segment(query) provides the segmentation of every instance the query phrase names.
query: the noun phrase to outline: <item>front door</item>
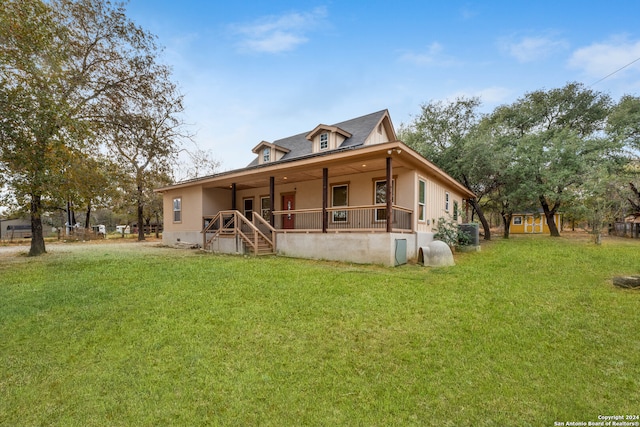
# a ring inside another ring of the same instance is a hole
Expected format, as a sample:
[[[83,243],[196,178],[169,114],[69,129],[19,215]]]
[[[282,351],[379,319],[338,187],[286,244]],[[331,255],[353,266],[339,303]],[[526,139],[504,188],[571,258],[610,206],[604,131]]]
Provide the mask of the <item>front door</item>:
[[[244,199],[244,209],[243,213],[246,218],[250,221],[252,221],[253,203],[253,198],[246,198],[248,199]]]
[[[295,210],[295,194],[286,194],[288,195],[283,195],[282,200],[283,206],[283,210],[288,211]],[[295,229],[295,215],[291,214],[283,215],[283,229]]]

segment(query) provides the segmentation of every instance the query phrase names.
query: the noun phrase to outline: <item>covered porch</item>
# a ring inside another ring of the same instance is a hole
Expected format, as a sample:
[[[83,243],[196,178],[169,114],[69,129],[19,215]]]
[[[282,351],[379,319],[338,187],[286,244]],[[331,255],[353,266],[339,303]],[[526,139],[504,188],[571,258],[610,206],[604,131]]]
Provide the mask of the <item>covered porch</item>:
[[[261,165],[238,172],[223,174],[203,184],[203,245],[205,249],[215,250],[215,240],[236,238],[235,244],[227,242],[232,251],[244,245],[245,251],[257,253],[258,241],[272,240],[272,253],[292,254],[291,245],[316,246],[309,238],[293,237],[292,235],[325,234],[330,239],[321,245],[337,246],[336,234],[358,234],[411,233],[415,231],[413,157],[399,141],[352,150],[348,149],[322,155],[311,155],[307,158],[275,165]],[[221,212],[229,218],[227,225],[244,223],[243,227],[225,227],[224,221],[211,225]],[[371,239],[367,238],[363,247],[370,247]],[[389,254],[386,242],[383,251]]]
[[[223,210],[239,211],[250,220],[254,212],[260,215],[275,229],[286,232],[321,232],[374,231],[391,232],[395,230],[405,232],[414,230],[414,176],[407,176],[415,167],[413,157],[399,141],[352,150],[347,149],[321,155],[313,155],[295,161],[261,165],[235,172],[224,173],[203,182],[203,216],[212,216]]]

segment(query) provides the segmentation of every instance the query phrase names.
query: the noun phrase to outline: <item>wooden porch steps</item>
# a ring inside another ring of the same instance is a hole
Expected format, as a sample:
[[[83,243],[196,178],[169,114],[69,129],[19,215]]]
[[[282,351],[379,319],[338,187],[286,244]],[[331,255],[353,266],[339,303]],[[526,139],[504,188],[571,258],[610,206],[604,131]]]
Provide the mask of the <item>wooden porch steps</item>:
[[[251,222],[237,210],[232,211],[219,211],[214,217],[203,217],[203,221],[205,225],[202,231],[203,235],[203,248],[210,248],[214,240],[225,238],[240,236],[244,242],[245,247],[247,252],[256,255],[275,254],[275,240],[271,242],[275,237],[275,229],[257,213],[255,212]],[[214,235],[209,238],[208,233]],[[258,227],[263,228],[262,232]]]
[[[273,255],[274,251],[270,244],[264,239],[260,236],[258,238],[258,248],[257,255]]]

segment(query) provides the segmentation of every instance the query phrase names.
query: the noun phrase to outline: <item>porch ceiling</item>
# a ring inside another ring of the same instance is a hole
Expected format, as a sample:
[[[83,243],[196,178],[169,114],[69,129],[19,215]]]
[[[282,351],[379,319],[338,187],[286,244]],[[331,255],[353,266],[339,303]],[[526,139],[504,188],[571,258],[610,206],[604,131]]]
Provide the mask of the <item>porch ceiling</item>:
[[[329,177],[335,177],[360,173],[377,171],[384,175],[386,168],[386,157],[381,158],[379,153],[370,155],[352,156],[348,159],[336,159],[316,164],[296,165],[283,165],[277,168],[260,169],[246,172],[242,175],[222,177],[214,181],[202,184],[204,188],[230,188],[234,182],[237,190],[265,187],[269,187],[270,177],[274,177],[275,185],[280,185],[288,183],[322,179],[323,168],[328,168]],[[406,167],[400,156],[394,155],[393,160],[393,169],[397,170]]]

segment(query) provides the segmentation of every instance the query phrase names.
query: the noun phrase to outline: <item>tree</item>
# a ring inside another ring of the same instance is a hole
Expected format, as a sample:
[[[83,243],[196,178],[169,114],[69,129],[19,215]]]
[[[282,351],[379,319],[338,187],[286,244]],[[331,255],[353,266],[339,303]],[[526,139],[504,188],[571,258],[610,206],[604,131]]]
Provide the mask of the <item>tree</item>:
[[[586,176],[584,181],[573,205],[574,210],[582,211],[582,217],[587,219],[590,231],[596,244],[601,244],[602,229],[608,224],[614,222],[624,209],[624,199],[622,196],[624,189],[624,178],[618,174],[619,166],[614,162],[603,162],[592,169],[591,173]]]
[[[633,156],[637,158],[640,150],[640,97],[634,97],[626,94],[613,109],[608,119],[607,126],[607,132],[623,144],[628,149],[633,152]]]
[[[513,160],[522,175],[522,180],[516,190],[522,195],[524,187],[540,203],[549,226],[551,236],[560,236],[554,216],[569,199],[571,187],[579,187],[593,166],[619,149],[618,145],[602,135],[611,104],[610,98],[605,94],[591,90],[578,83],[570,83],[562,88],[528,93],[509,106],[503,106],[496,109],[491,118],[495,128],[504,138],[510,139],[513,150]]]
[[[217,173],[222,163],[214,159],[213,154],[211,150],[204,150],[196,146],[194,150],[182,150],[180,154],[184,154],[185,159],[179,163],[175,169],[178,175],[178,180],[183,180],[194,179],[210,175]]]
[[[62,96],[63,65],[68,53],[61,40],[65,39],[65,30],[56,23],[48,6],[39,1],[21,1],[14,0],[3,2],[0,6],[0,115],[0,168],[5,181],[19,203],[30,207],[32,234],[30,256],[45,252],[41,219],[43,198],[60,184],[68,152],[64,148],[69,140],[76,142],[66,130],[72,130],[71,107]]]
[[[432,101],[430,103],[421,105],[421,114],[413,119],[409,125],[403,125],[399,131],[400,139],[459,181],[479,197],[469,201],[483,226],[485,240],[490,240],[491,236],[490,226],[484,215],[480,200],[490,192],[494,187],[491,153],[486,147],[483,133],[477,131],[480,115],[478,110],[481,105],[480,98],[470,98],[461,97],[452,102]]]
[[[128,97],[124,103],[120,97],[111,98],[109,108],[105,111],[104,125],[112,131],[107,136],[108,147],[119,160],[122,168],[129,177],[135,188],[133,192],[138,225],[138,241],[145,240],[143,225],[145,205],[154,198],[153,186],[159,176],[168,175],[171,167],[171,161],[178,153],[177,140],[188,136],[183,129],[183,124],[179,115],[183,111],[182,96],[178,94],[176,87],[169,79],[170,71],[166,66],[149,63],[148,75],[155,77],[146,81],[137,90],[139,95]]]
[[[634,97],[626,94],[613,109],[609,117],[607,125],[607,133],[626,148],[629,158],[636,167],[629,167],[630,171],[629,175],[637,175],[637,165],[640,155],[640,97]],[[637,185],[631,180],[628,184],[631,194],[628,198],[633,214],[640,217],[640,192]]]
[[[149,64],[154,62],[157,52],[154,37],[136,26],[127,19],[123,7],[98,0],[5,0],[0,5],[0,115],[0,171],[18,200],[30,206],[32,233],[30,255],[38,255],[45,252],[42,224],[43,200],[56,194],[65,184],[65,175],[69,170],[69,153],[85,153],[85,148],[96,140],[95,135],[102,131],[96,118],[101,116],[105,109],[105,103],[119,95],[124,103],[148,78]]]

